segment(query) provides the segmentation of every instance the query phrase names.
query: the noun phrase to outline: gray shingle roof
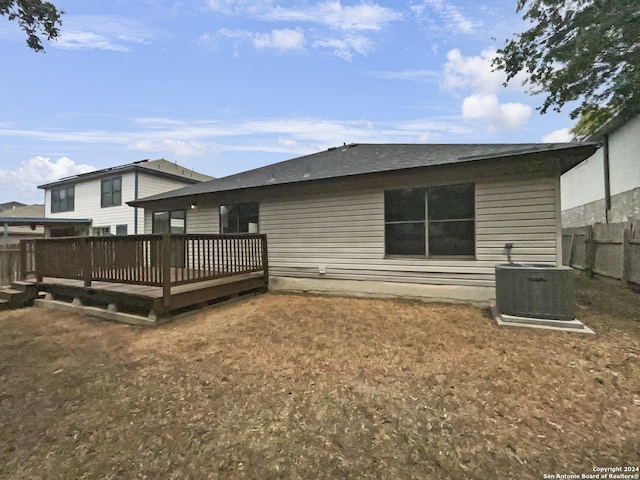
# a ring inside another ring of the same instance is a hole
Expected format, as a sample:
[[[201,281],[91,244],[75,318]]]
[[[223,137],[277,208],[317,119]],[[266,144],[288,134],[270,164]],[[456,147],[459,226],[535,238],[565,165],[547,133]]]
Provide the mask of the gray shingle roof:
[[[178,179],[191,183],[206,181],[213,179],[214,177],[199,173],[187,168],[163,159],[153,160],[154,161],[144,160],[135,162],[128,164],[97,170],[64,178],[45,184],[37,186],[39,188],[44,189],[67,184],[73,184],[92,179],[125,172],[136,170],[147,172],[153,175],[160,175]]]
[[[535,144],[351,144],[277,163],[148,197],[128,203],[132,205],[141,205],[150,201],[250,188],[286,184],[415,168],[458,163],[544,152],[561,151],[571,152],[578,156],[566,169],[570,168],[592,154],[597,149],[598,144],[574,143],[548,144],[533,143]]]

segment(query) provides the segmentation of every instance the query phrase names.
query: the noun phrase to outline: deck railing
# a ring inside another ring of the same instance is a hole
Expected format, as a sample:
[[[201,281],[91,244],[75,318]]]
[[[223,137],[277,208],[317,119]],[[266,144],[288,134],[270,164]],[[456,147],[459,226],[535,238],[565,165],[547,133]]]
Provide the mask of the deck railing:
[[[34,273],[38,281],[42,281],[43,277],[52,277],[82,280],[87,288],[95,281],[163,287],[163,297],[168,301],[171,287],[230,276],[262,271],[268,282],[267,236],[260,234],[218,235],[162,234],[113,237],[73,237],[35,240],[30,243],[21,243],[21,256],[24,260],[23,279],[30,270]]]

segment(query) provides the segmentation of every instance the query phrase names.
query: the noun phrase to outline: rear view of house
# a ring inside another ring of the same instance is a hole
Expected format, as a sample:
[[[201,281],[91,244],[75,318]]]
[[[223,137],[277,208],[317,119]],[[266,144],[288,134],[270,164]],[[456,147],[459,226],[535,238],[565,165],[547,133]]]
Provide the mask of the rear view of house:
[[[91,220],[90,232],[84,227],[51,228],[48,234],[52,236],[93,235],[123,235],[144,233],[143,212],[137,208],[128,206],[127,202],[140,198],[172,190],[212,179],[212,177],[199,173],[163,159],[151,161],[146,160],[104,169],[61,179],[38,187],[45,191],[45,218],[78,218]]]
[[[164,224],[180,223],[188,234],[247,233],[257,231],[268,236],[269,286],[274,289],[481,301],[495,298],[495,264],[507,261],[561,265],[560,175],[594,153],[597,144],[551,144],[435,145],[352,144],[130,202],[130,206],[145,208],[145,231],[161,231]]]

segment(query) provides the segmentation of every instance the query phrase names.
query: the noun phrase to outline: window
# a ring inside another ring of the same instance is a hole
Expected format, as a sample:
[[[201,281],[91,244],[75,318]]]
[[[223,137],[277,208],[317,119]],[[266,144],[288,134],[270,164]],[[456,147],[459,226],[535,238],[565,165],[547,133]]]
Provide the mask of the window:
[[[93,227],[93,235],[96,236],[109,236],[111,235],[109,226],[105,226],[107,227]]]
[[[186,233],[186,214],[185,210],[176,210],[174,211],[168,211],[154,212],[153,215],[152,232],[161,234],[165,233],[180,234]]]
[[[258,225],[259,207],[257,203],[245,203],[241,204],[219,206],[220,218],[220,233],[226,234],[231,233],[258,233]]]
[[[52,189],[51,194],[51,212],[53,213],[74,211],[74,186],[69,186],[71,187],[67,187]]]
[[[475,252],[475,189],[473,184],[458,184],[454,185],[385,191],[385,254],[390,255],[410,255],[436,257],[441,256],[473,256]]]
[[[102,208],[121,205],[122,201],[122,177],[115,177],[113,178],[103,179],[101,183],[101,206]]]
[[[119,236],[126,236],[128,232],[128,229],[126,224],[121,224],[123,225],[116,225],[116,235]]]

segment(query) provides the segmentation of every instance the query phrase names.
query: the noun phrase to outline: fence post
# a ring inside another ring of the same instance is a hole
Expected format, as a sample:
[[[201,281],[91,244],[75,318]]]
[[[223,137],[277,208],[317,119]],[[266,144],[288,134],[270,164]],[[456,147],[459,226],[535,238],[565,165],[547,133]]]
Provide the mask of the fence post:
[[[269,269],[268,256],[267,239],[267,235],[263,233],[262,238],[262,264],[265,282],[266,286],[268,286],[269,280]]]
[[[168,310],[170,306],[171,278],[171,267],[170,263],[171,257],[171,238],[169,233],[164,233],[162,237],[161,260],[162,277],[163,299],[163,304],[166,310]]]
[[[40,240],[36,239],[33,244],[33,250],[34,248],[33,257],[35,263],[34,267],[34,271],[36,278],[37,283],[43,283],[42,263],[42,259],[38,258],[40,250],[38,247],[39,242],[40,244]]]
[[[20,240],[20,265],[19,280],[26,280],[27,276],[27,249],[26,240]]]
[[[585,235],[585,272],[589,278],[593,278],[594,274],[593,269],[595,261],[595,253],[596,245],[594,240],[593,225],[587,225]]]
[[[631,241],[631,229],[632,223],[627,221],[623,234],[623,244],[622,253],[623,259],[622,282],[623,286],[625,287],[629,286],[631,278],[631,259],[632,253],[630,239]]]
[[[92,279],[92,254],[90,241],[90,237],[85,237],[80,239],[82,248],[80,249],[82,256],[82,269],[84,284],[85,287],[90,287]]]

